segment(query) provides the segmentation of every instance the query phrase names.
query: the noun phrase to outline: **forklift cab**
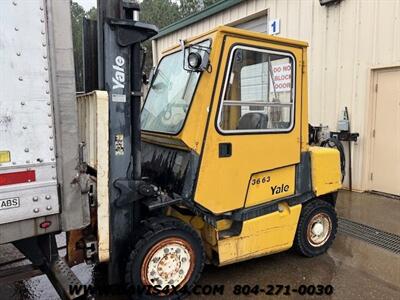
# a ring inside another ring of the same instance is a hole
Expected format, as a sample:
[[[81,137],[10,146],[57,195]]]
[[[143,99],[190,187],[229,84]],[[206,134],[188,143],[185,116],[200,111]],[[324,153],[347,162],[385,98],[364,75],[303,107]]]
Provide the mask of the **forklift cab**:
[[[186,42],[187,46],[170,49],[160,61],[145,101],[142,112],[143,173],[169,192],[177,193],[189,201],[193,201],[214,214],[221,214],[261,204],[295,194],[295,166],[299,164],[302,150],[306,150],[307,111],[306,92],[306,74],[303,70],[306,54],[306,43],[286,40],[264,35],[227,27],[220,27],[215,30]],[[199,68],[205,59],[207,66]]]

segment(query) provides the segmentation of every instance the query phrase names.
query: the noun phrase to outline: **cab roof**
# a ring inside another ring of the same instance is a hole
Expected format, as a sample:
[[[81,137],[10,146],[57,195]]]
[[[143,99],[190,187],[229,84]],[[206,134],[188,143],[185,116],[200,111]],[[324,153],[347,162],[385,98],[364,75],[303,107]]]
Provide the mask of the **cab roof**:
[[[295,39],[284,38],[263,33],[246,30],[228,26],[218,26],[218,27],[196,36],[190,38],[184,41],[187,42],[191,42],[210,35],[214,34],[219,33],[227,35],[233,35],[239,37],[248,38],[282,44],[301,48],[308,47],[308,43],[304,41],[294,40]],[[176,50],[181,46],[177,42],[177,44],[173,46],[162,51],[162,54],[165,54],[174,50]]]

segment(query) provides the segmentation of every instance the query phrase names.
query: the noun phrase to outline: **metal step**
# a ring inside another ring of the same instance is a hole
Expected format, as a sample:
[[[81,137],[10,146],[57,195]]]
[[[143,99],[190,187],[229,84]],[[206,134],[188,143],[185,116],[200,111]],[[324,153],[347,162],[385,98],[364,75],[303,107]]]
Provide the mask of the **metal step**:
[[[81,289],[79,294],[70,295],[70,286],[78,286],[82,285],[82,284],[75,274],[68,265],[64,259],[60,257],[60,258],[53,262],[50,267],[51,271],[51,276],[49,273],[49,278],[52,282],[54,286],[57,290],[62,290],[65,298],[70,299],[75,299],[80,297],[84,295],[84,289]],[[50,277],[54,277],[54,281],[53,278]]]
[[[343,233],[358,239],[392,252],[396,254],[400,254],[400,236],[395,234],[384,231],[367,225],[359,223],[346,219],[342,218],[338,218],[338,232]]]

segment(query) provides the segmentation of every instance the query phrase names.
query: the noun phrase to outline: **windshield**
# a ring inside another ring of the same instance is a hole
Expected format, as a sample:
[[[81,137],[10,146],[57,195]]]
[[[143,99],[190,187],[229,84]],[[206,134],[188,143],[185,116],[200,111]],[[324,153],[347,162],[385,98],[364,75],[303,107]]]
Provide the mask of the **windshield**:
[[[153,131],[166,133],[177,134],[181,129],[186,118],[200,74],[200,72],[191,72],[184,69],[183,64],[183,51],[179,51],[163,58],[158,67],[153,81],[148,93],[142,112],[142,117],[141,122],[142,130]],[[205,41],[198,45],[209,47],[211,41]],[[189,51],[186,47],[185,52],[186,59]],[[201,51],[192,48],[190,51],[198,51],[201,55]]]

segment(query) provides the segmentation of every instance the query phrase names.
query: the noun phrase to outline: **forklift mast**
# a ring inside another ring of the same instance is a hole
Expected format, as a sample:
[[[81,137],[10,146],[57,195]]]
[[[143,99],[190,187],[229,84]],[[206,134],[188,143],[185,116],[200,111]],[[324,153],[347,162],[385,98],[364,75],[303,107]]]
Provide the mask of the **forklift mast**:
[[[131,248],[130,242],[140,219],[140,208],[135,197],[135,191],[141,181],[141,127],[140,129],[142,70],[141,47],[140,43],[157,34],[157,28],[153,25],[146,24],[139,21],[139,5],[136,1],[118,0],[98,1],[98,81],[99,89],[104,89],[108,92],[109,102],[109,157],[110,239],[109,284],[116,284],[123,281],[123,269],[124,263],[123,258],[127,258],[127,249]]]

